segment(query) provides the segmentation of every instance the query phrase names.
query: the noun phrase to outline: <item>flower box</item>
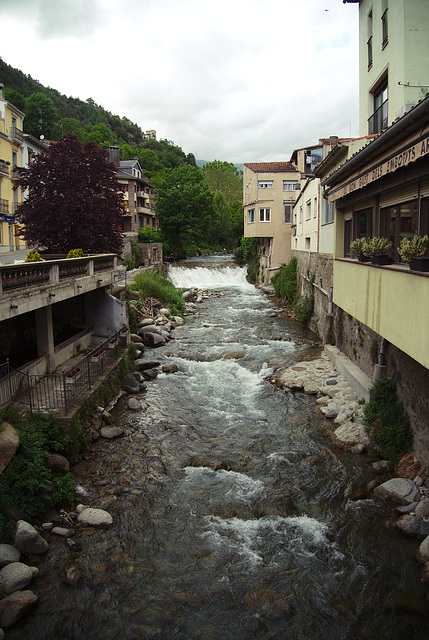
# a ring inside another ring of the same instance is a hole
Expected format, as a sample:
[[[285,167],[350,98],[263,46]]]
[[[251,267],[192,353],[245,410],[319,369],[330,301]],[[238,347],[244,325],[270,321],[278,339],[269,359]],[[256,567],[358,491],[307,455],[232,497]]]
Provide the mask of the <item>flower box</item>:
[[[429,256],[422,256],[420,257],[415,257],[411,258],[409,263],[410,267],[410,270],[421,272],[429,272]]]
[[[122,328],[119,334],[119,337],[124,338],[126,338],[129,330],[128,327],[124,327],[123,330]]]
[[[66,376],[65,381],[66,379],[66,384],[75,384],[80,378],[82,374],[81,368],[77,367],[76,368],[69,372]]]
[[[382,254],[372,255],[370,256],[371,264],[379,266],[384,266],[390,264],[391,260],[390,259],[390,255],[386,253],[387,254]]]
[[[117,336],[109,341],[109,346],[108,344],[109,349],[112,349],[116,347],[119,341],[119,339]]]
[[[99,350],[92,354],[91,357],[91,362],[96,363],[100,361],[104,356],[104,352],[105,353],[103,349],[99,349]]]

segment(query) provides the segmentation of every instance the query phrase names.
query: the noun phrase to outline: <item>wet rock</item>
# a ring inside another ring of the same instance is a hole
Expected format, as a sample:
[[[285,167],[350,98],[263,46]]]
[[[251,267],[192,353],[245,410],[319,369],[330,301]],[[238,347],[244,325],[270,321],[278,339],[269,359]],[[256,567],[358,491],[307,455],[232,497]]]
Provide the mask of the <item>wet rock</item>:
[[[49,453],[46,462],[46,466],[50,469],[56,473],[63,474],[67,474],[70,470],[70,466],[68,460],[63,456],[59,454],[55,453]]]
[[[8,422],[1,422],[0,439],[0,473],[2,473],[13,457],[19,445],[19,436],[15,429]]]
[[[291,598],[283,593],[280,593],[268,587],[262,587],[262,588],[252,591],[246,593],[243,598],[244,604],[251,609],[257,611],[259,615],[262,615],[269,619],[276,619],[286,617],[292,613],[293,609]]]
[[[404,534],[422,540],[429,535],[429,522],[422,519],[412,514],[408,514],[401,517],[396,524],[397,528]]]
[[[102,427],[100,431],[100,434],[103,438],[110,439],[116,438],[124,434],[124,430],[118,427],[111,427],[105,426],[107,427]]]
[[[390,466],[390,462],[386,460],[380,460],[382,461],[377,461],[372,464],[372,467],[375,473],[380,474],[386,473],[389,470]]]
[[[0,582],[4,590],[7,595],[20,590],[30,582],[34,576],[38,575],[39,571],[36,567],[30,567],[20,562],[14,562],[7,565],[0,570]]]
[[[0,626],[7,628],[13,625],[31,610],[38,600],[37,596],[31,590],[27,590],[23,591],[18,591],[0,600]]]
[[[132,397],[133,398],[129,398],[127,402],[127,408],[132,411],[139,411],[141,408],[141,403],[136,398]]]
[[[146,333],[153,333],[155,334],[162,335],[162,329],[158,326],[154,324],[150,324],[152,325],[147,325],[140,328],[139,331],[139,335],[143,338]]]
[[[144,371],[143,370],[142,376],[143,374],[144,379],[149,381],[152,380],[153,380],[158,376],[159,372],[157,369],[149,369]]]
[[[416,505],[415,512],[416,516],[420,518],[424,518],[429,517],[429,498],[425,497]]]
[[[85,507],[79,512],[78,520],[82,525],[91,526],[108,526],[112,524],[113,520],[112,516],[108,512],[101,509]]]
[[[131,373],[126,375],[122,383],[121,388],[126,392],[130,394],[134,394],[139,392],[140,390],[139,383],[136,379],[134,375]]]
[[[413,512],[415,512],[417,504],[420,504],[416,502],[412,502],[411,504],[402,506],[396,508],[396,511],[401,514],[407,514]]]
[[[182,293],[182,297],[185,302],[189,302],[193,300],[196,297],[197,293],[195,289],[190,289],[192,290],[188,290]]]
[[[165,344],[165,338],[157,333],[151,332],[146,332],[142,338],[143,342],[144,345],[150,347],[154,348],[162,346]]]
[[[131,333],[130,336],[131,341],[136,344],[142,343],[142,339],[140,335]]]
[[[426,562],[423,567],[421,574],[421,582],[425,584],[429,584],[429,562]]]
[[[64,583],[70,586],[74,586],[78,585],[84,581],[84,575],[82,569],[78,563],[74,559],[62,568],[61,573],[61,578]]]
[[[169,364],[166,364],[162,366],[162,371],[165,373],[175,373],[179,370],[177,365],[173,363]]]
[[[44,522],[46,523],[42,523],[41,528],[45,531],[51,531],[54,527],[54,523],[52,522]]]
[[[23,520],[19,520],[16,525],[14,539],[14,546],[22,553],[26,555],[40,554],[47,553],[49,546],[46,540],[40,536],[36,529],[30,524]]]
[[[429,562],[429,534],[421,543],[418,550],[417,551],[417,557],[418,561],[424,564],[428,562]]]
[[[4,640],[5,635],[3,629],[0,629],[0,640]]]
[[[142,371],[158,367],[160,366],[160,362],[153,361],[149,361],[142,359],[137,359],[139,360],[135,360],[134,364],[140,373],[140,371]]]
[[[420,500],[420,492],[411,480],[403,478],[393,478],[378,486],[374,491],[374,495],[379,498],[388,500],[398,504],[409,504],[412,502]]]
[[[21,555],[20,551],[13,546],[8,544],[0,544],[0,568],[8,564],[15,562],[19,562]]]
[[[75,532],[71,529],[62,527],[54,527],[51,532],[56,535],[63,537],[71,537],[74,533]]]
[[[244,351],[240,350],[236,350],[226,353],[223,357],[223,359],[227,360],[234,359],[239,359],[243,358],[245,354]]]

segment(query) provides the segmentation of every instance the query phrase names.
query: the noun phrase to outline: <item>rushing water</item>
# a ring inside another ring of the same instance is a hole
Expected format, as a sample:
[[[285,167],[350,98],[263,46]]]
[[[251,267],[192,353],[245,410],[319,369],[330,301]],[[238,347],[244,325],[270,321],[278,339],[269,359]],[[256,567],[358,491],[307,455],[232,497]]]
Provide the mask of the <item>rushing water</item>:
[[[114,526],[106,530],[79,530],[74,537],[83,550],[71,551],[63,539],[52,539],[50,552],[40,565],[41,574],[32,587],[40,599],[34,615],[8,633],[8,638],[32,640],[118,640],[171,639],[262,640],[419,639],[428,638],[427,595],[415,557],[417,543],[400,536],[391,526],[387,509],[369,498],[357,501],[348,499],[371,479],[368,460],[337,449],[318,430],[319,418],[313,397],[287,394],[265,380],[278,367],[318,356],[321,348],[306,330],[282,316],[268,299],[246,282],[244,271],[225,258],[170,267],[170,277],[177,286],[211,289],[215,295],[198,306],[198,313],[175,331],[175,341],[145,355],[162,363],[177,363],[177,374],[160,374],[144,395],[146,410],[136,414],[119,405],[116,416],[125,429],[125,437],[116,441],[97,441],[92,452],[73,471],[89,495],[80,499],[87,504],[107,509],[114,517]]]

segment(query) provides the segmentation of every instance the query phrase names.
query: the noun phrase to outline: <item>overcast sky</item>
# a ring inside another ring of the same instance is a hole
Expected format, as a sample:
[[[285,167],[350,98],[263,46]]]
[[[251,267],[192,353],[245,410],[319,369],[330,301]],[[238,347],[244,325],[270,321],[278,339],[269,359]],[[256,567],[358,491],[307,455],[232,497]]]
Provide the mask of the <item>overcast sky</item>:
[[[198,159],[243,162],[288,160],[294,149],[317,143],[319,137],[358,135],[358,4],[344,4],[341,0],[136,0],[0,0],[0,55],[5,62],[64,94],[85,100],[90,98],[114,114],[125,116],[146,130],[155,129],[158,137],[171,140]]]

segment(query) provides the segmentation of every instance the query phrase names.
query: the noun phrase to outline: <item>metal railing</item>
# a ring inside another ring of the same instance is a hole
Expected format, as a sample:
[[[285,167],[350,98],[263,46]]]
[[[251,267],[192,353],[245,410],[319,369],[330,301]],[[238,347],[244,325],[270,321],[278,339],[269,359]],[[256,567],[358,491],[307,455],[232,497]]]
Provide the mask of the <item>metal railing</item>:
[[[370,135],[382,132],[388,125],[388,99],[386,99],[374,112],[372,116],[368,120],[368,132]]]
[[[105,371],[126,347],[128,330],[125,326],[96,347],[77,363],[60,373],[40,375],[33,375],[11,368],[8,362],[0,366],[0,405],[12,402],[27,406],[31,412],[48,412],[57,410],[64,411],[67,416],[72,405],[89,390],[96,380],[100,378]]]

